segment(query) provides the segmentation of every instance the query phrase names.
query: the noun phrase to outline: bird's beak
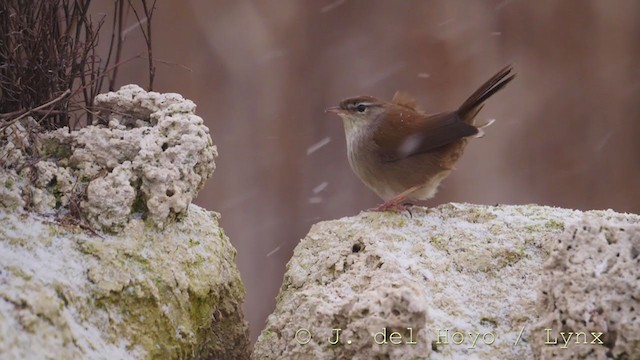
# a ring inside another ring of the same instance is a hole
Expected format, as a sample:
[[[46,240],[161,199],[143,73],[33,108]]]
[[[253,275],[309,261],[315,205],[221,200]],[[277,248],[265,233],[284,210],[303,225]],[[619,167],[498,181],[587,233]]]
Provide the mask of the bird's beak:
[[[332,113],[339,114],[345,111],[338,106],[334,106],[326,109],[325,110],[326,113]]]

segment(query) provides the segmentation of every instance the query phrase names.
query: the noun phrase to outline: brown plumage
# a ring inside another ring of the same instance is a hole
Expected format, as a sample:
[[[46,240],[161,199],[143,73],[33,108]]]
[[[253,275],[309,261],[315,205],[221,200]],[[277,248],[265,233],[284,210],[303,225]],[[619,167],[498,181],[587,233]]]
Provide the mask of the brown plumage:
[[[376,209],[379,210],[402,208],[399,203],[406,199],[413,200],[425,200],[434,195],[440,182],[447,176],[463,152],[468,138],[482,136],[482,126],[476,126],[474,120],[486,100],[509,83],[514,77],[511,66],[507,66],[492,77],[470,96],[457,110],[429,115],[419,108],[412,97],[402,92],[397,92],[390,103],[368,96],[362,96],[343,100],[338,107],[327,109],[343,117],[347,142],[349,161],[353,170],[364,183],[387,202]]]

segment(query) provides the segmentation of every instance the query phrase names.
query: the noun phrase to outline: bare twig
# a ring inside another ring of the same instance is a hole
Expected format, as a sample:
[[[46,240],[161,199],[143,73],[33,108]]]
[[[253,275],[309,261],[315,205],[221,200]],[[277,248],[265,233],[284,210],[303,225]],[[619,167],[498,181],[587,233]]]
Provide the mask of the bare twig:
[[[166,60],[163,59],[155,58],[154,61],[160,63],[167,65],[176,66],[185,70],[189,72],[193,72],[193,69],[182,64]],[[144,57],[140,55],[138,56],[144,59],[149,59],[146,57]]]
[[[147,0],[141,0],[145,17],[141,18],[131,0],[127,0],[137,20],[143,36],[145,40],[147,48],[148,57],[149,77],[149,85],[148,90],[151,91],[153,90],[153,85],[155,74],[155,69],[152,49],[151,26],[151,21],[156,4],[156,0],[154,0],[152,6],[148,7]],[[146,29],[142,24],[146,23]]]
[[[54,99],[37,107],[28,110],[19,116],[9,121],[5,124],[3,124],[1,129],[4,129],[9,126],[13,124],[23,118],[34,112],[36,112],[49,107],[54,104],[62,100],[71,93],[71,90],[67,89],[61,95]]]
[[[117,17],[118,30],[117,28],[117,39],[115,59],[114,60],[115,64],[120,64],[121,53],[124,40],[123,29],[124,7],[124,0],[115,0],[116,7],[114,9],[114,22]],[[119,66],[115,66],[113,69],[113,73],[110,78],[108,90],[113,91],[115,87],[115,83],[117,76]],[[116,36],[115,25],[112,30]],[[106,64],[105,69],[108,69],[108,64]]]

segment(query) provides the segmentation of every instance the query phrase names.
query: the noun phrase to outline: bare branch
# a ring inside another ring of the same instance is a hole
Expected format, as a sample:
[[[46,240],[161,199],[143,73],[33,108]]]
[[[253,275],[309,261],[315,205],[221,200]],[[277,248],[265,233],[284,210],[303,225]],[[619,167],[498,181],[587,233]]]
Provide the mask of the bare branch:
[[[67,89],[61,95],[54,99],[50,101],[39,106],[24,112],[24,113],[3,125],[2,124],[2,129],[4,129],[9,126],[32,113],[46,108],[62,100],[68,95],[71,93],[71,90]]]
[[[115,64],[119,64],[120,62],[122,47],[124,39],[123,34],[124,3],[124,0],[115,0],[116,5],[116,9],[114,9],[114,19],[116,18],[115,14],[117,9],[117,21],[118,25],[117,36],[116,55],[114,60]],[[109,83],[108,91],[113,91],[115,87],[115,82],[117,77],[118,67],[119,66],[115,66],[111,77]]]
[[[132,0],[128,0],[129,5],[133,11],[146,43],[148,56],[149,80],[149,85],[148,90],[151,91],[153,90],[153,85],[155,74],[155,67],[153,62],[153,58],[151,32],[151,22],[156,3],[156,0],[153,3],[151,7],[149,7],[146,0],[141,0],[145,16],[143,20],[139,15],[135,7],[132,3]],[[146,23],[146,29],[142,24]]]

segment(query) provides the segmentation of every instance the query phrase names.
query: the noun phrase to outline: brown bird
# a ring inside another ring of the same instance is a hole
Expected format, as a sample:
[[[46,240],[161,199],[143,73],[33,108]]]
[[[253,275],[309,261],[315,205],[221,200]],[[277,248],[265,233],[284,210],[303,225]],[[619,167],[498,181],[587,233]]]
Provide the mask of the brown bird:
[[[370,96],[362,96],[346,99],[340,102],[339,106],[329,108],[325,111],[337,113],[343,120],[346,138],[349,164],[357,176],[385,202],[373,210],[380,211],[405,209],[404,201],[425,200],[434,196],[441,181],[447,177],[462,154],[469,137],[481,137],[485,134],[482,129],[490,125],[494,120],[480,126],[475,125],[474,120],[486,100],[500,90],[515,77],[511,66],[507,66],[492,77],[468,98],[457,110],[429,115],[419,108],[412,97],[402,92],[397,92],[389,103]]]

